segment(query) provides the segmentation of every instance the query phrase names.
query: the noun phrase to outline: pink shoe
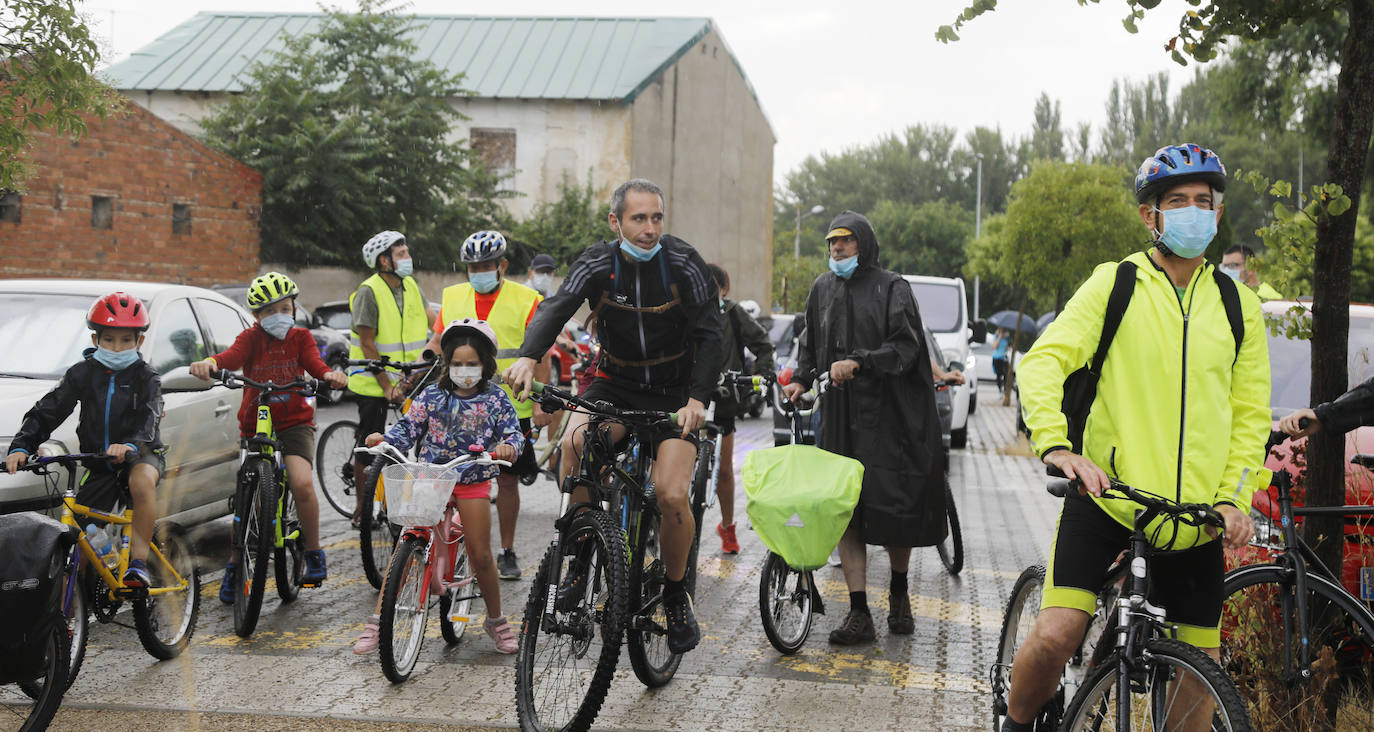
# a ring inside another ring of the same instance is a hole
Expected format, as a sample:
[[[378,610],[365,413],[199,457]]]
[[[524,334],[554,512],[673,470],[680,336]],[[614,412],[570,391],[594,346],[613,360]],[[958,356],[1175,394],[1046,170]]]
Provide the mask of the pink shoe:
[[[370,615],[365,622],[363,631],[351,648],[356,655],[365,655],[376,651],[379,644],[379,631],[380,617],[376,615]]]
[[[518,649],[518,643],[511,627],[505,617],[489,618],[483,624],[484,631],[493,639],[497,652],[504,654],[515,654]]]

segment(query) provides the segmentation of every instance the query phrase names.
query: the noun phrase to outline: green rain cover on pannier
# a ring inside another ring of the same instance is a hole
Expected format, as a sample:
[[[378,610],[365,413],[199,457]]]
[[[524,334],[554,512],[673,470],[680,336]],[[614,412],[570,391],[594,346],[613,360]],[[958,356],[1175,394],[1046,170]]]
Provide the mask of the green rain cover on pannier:
[[[742,478],[747,498],[746,511],[755,531],[768,549],[782,557],[793,569],[810,570],[823,566],[847,527],[860,495],[864,468],[859,461],[807,445],[787,445],[748,452],[742,468]]]

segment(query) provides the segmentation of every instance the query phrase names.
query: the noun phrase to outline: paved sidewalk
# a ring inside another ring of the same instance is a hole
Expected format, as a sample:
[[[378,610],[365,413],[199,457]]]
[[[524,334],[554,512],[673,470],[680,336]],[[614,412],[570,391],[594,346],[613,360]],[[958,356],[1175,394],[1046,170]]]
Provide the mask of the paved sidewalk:
[[[803,651],[783,658],[766,642],[758,616],[758,579],[765,552],[741,515],[741,555],[722,556],[713,530],[719,515],[707,513],[697,607],[705,638],[669,686],[650,692],[635,679],[625,657],[596,725],[598,729],[750,730],[817,729],[988,730],[987,670],[995,653],[1002,609],[1012,584],[1024,565],[1043,560],[1057,512],[1057,502],[1045,493],[1039,463],[1015,447],[1014,414],[987,390],[971,422],[969,448],[952,453],[952,481],[964,534],[966,566],[959,579],[946,575],[933,548],[914,552],[910,593],[918,627],[912,637],[890,637],[886,631],[888,564],[883,550],[870,550],[870,601],[879,630],[878,641],[870,647],[831,649],[825,639],[847,610],[847,594],[838,568],[816,571],[829,615],[819,618]],[[87,659],[63,709],[152,709],[264,715],[263,728],[334,729],[327,723],[312,727],[303,717],[495,727],[515,727],[513,657],[497,655],[485,635],[471,630],[456,647],[446,648],[432,619],[420,666],[405,685],[387,683],[374,656],[356,657],[348,649],[377,596],[360,574],[356,537],[338,514],[327,513],[323,531],[329,551],[331,577],[323,589],[303,592],[296,604],[281,606],[270,589],[258,632],[247,641],[234,635],[229,610],[217,601],[219,557],[208,565],[199,624],[189,652],[181,659],[158,664],[143,652],[132,629],[93,625]],[[542,481],[525,490],[517,548],[527,578],[535,571],[557,504],[552,484]],[[771,445],[770,422],[758,418],[741,423],[736,467],[746,450]],[[501,584],[504,611],[517,623],[529,589],[529,579]],[[53,729],[88,729],[93,717],[63,711]],[[333,408],[321,418],[338,419],[352,409]],[[219,727],[208,717],[199,728]]]

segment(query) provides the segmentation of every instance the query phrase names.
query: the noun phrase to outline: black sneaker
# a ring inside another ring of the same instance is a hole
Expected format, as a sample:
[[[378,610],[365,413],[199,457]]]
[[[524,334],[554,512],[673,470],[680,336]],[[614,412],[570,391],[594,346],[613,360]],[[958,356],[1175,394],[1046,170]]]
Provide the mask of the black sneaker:
[[[829,643],[836,645],[854,645],[865,642],[873,642],[876,638],[876,632],[871,614],[866,612],[851,609],[840,626],[830,632]]]
[[[914,633],[914,621],[909,598],[906,592],[895,593],[889,592],[890,607],[888,618],[889,633],[900,635],[910,635]]]
[[[692,598],[686,591],[664,597],[664,607],[667,620],[667,643],[669,651],[674,654],[683,654],[695,648],[701,640],[701,633],[694,616]]]
[[[519,567],[517,556],[512,549],[504,549],[497,557],[498,578],[505,580],[516,580],[521,578],[522,573]]]

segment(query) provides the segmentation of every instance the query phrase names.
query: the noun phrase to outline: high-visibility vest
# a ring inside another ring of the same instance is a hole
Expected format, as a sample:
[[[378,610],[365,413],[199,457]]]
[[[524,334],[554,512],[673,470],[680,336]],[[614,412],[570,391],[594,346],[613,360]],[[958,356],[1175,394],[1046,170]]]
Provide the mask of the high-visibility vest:
[[[535,290],[519,283],[503,280],[491,310],[488,314],[486,320],[496,333],[498,349],[497,354],[498,372],[502,372],[517,360],[524,340],[526,323],[530,312],[542,298]],[[442,299],[442,318],[447,321],[469,318],[478,319],[476,308],[476,292],[470,283],[461,283],[444,289]],[[533,413],[533,402],[517,400],[512,390],[507,385],[502,384],[520,418],[530,418]]]
[[[388,356],[394,362],[409,362],[419,360],[429,337],[429,324],[424,302],[418,286],[412,277],[403,278],[403,311],[398,311],[392,290],[379,274],[374,274],[361,284],[372,289],[378,310],[378,318],[375,343],[380,356]],[[367,370],[349,375],[348,387],[353,393],[364,396],[380,397],[384,395],[373,373]],[[361,341],[356,331],[350,330],[349,359],[366,359],[361,349]],[[349,296],[350,311],[356,292]]]

